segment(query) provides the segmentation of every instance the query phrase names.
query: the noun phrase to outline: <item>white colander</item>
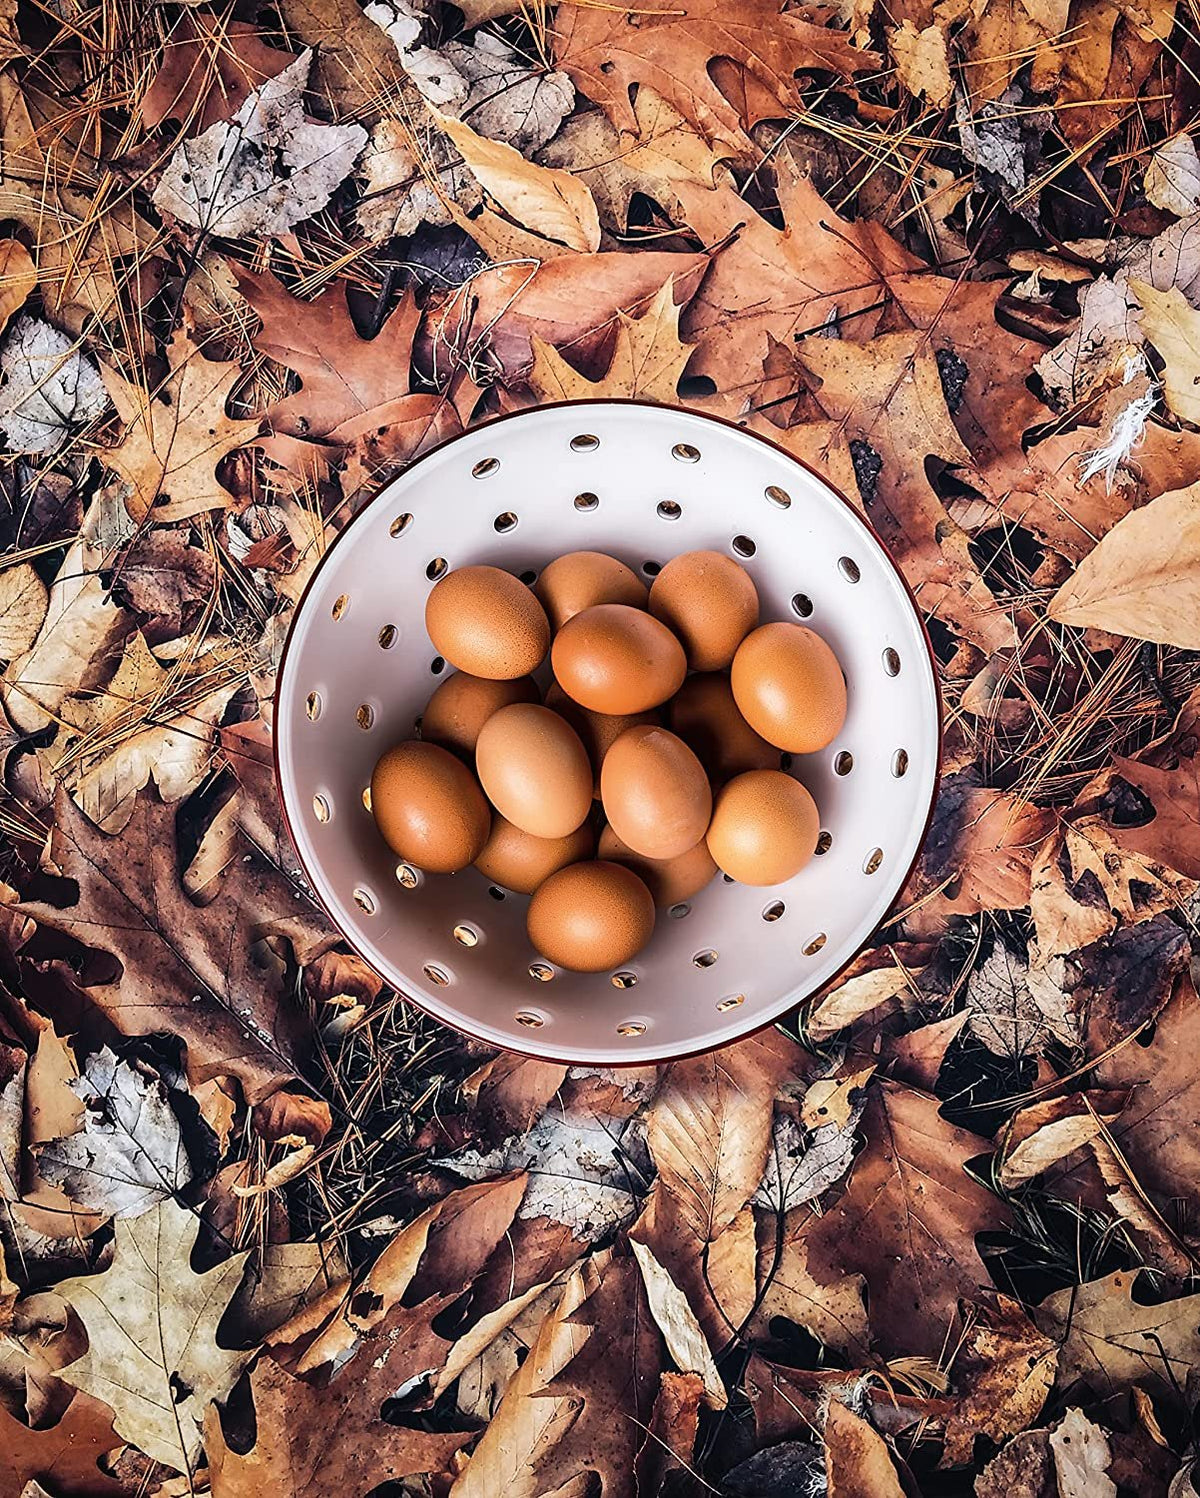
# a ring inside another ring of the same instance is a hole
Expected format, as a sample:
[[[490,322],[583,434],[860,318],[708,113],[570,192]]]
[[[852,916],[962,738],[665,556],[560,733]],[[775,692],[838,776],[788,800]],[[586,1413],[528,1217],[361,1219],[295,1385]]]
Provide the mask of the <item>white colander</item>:
[[[477,427],[417,461],[354,518],[322,559],[296,613],[277,680],[276,755],[284,809],[302,867],[339,929],[383,978],[440,1019],[489,1043],[560,1061],[598,1065],[653,1062],[725,1044],[775,1020],[838,973],[882,921],[914,862],[930,812],[939,769],[939,703],[928,643],[912,598],[892,562],[858,512],[824,482],[771,443],[711,417],[632,402],[596,401],[543,407]],[[579,975],[553,968],[531,947],[526,934],[527,897],[500,890],[472,868],[453,876],[427,876],[395,860],[376,830],[364,797],[374,763],[387,745],[410,737],[443,668],[424,630],[425,599],[443,571],[470,563],[496,564],[533,582],[539,568],[563,553],[587,548],[615,555],[648,580],[673,555],[699,548],[727,551],[752,573],[765,621],[801,618],[830,642],[847,677],[849,706],[844,730],[828,749],[790,764],[820,807],[823,852],[787,884],[763,890],[717,879],[688,903],[660,913],[652,942],[625,970]]]

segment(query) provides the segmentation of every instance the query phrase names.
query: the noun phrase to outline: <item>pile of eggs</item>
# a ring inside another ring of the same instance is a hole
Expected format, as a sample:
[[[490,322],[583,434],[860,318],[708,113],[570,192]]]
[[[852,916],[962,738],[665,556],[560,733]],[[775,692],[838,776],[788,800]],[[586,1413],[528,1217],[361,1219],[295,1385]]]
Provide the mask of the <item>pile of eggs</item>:
[[[846,684],[834,652],[816,632],[794,622],[759,622],[759,599],[751,575],[731,558],[713,551],[686,552],[664,565],[649,590],[629,567],[602,552],[582,551],[561,556],[543,569],[534,590],[497,566],[466,566],[445,574],[427,598],[425,623],[432,645],[456,671],[436,688],[420,720],[420,738],[393,745],[377,760],[369,800],[379,832],[397,857],[429,873],[452,874],[473,865],[496,885],[531,896],[527,917],[529,940],[544,959],[565,969],[595,973],[629,962],[651,939],[657,910],[689,900],[718,873],[748,885],[771,886],[793,878],[815,852],[820,831],[819,809],[801,782],[780,768],[782,755],[812,754],[834,741],[846,717]],[[549,654],[552,679],[543,694],[533,676]]]

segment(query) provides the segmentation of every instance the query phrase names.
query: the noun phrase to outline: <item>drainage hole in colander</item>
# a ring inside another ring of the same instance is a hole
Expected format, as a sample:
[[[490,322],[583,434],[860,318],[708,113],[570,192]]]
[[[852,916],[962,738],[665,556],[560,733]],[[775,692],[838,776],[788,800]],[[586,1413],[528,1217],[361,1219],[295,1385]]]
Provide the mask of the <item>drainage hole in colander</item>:
[[[350,600],[348,594],[340,594],[335,600],[331,609],[331,616],[334,621],[340,620],[344,615],[349,605]]]
[[[675,501],[663,500],[657,506],[657,513],[660,518],[671,521],[679,519],[682,514],[682,507]]]
[[[451,980],[450,974],[444,969],[434,964],[425,964],[423,968],[424,975],[437,986],[447,986]]]
[[[441,578],[447,571],[448,567],[445,557],[435,557],[428,564],[426,568],[426,575],[429,580],[435,581]]]
[[[673,919],[683,919],[689,914],[691,909],[690,904],[682,902],[670,907],[669,914]]]
[[[582,492],[576,495],[573,503],[576,510],[583,512],[595,510],[600,502],[598,497],[594,492]]]
[[[479,944],[480,939],[479,932],[471,925],[463,923],[455,926],[452,931],[453,938],[461,945],[467,948],[473,948]]]
[[[548,963],[534,962],[528,969],[530,976],[537,981],[545,983],[553,981],[556,975],[555,971]]]
[[[421,876],[418,870],[406,863],[402,862],[396,866],[395,873],[396,878],[402,887],[410,890],[418,887],[421,881]]]
[[[541,1028],[545,1023],[545,1017],[531,1010],[516,1011],[515,1019],[518,1024],[526,1028],[534,1029]]]
[[[368,731],[373,727],[375,720],[375,713],[373,707],[368,703],[363,703],[358,708],[355,715],[357,723],[361,730]]]
[[[766,498],[773,504],[779,508],[786,509],[790,507],[792,501],[789,493],[778,485],[768,485],[764,492]]]
[[[647,1022],[639,1020],[627,1020],[617,1025],[616,1032],[620,1037],[631,1038],[638,1037],[645,1033],[648,1027]]]
[[[356,887],[353,892],[353,898],[356,905],[365,913],[369,915],[374,914],[376,910],[376,901],[370,891],[362,887]]]
[[[861,573],[857,563],[851,558],[846,555],[838,559],[838,570],[846,581],[852,584],[857,584],[860,580]]]
[[[536,581],[538,576],[537,571],[533,569],[528,569],[519,574],[519,579],[524,585],[532,587]]]
[[[495,473],[500,468],[500,460],[494,457],[490,457],[477,461],[471,470],[473,478],[480,479],[488,477]]]
[[[836,774],[840,776],[845,776],[850,774],[853,768],[853,756],[849,751],[843,750],[836,755],[833,762],[833,767]]]
[[[314,690],[307,695],[305,709],[307,718],[311,721],[315,721],[319,718],[322,708],[322,701],[320,695]]]
[[[496,516],[493,522],[494,529],[499,533],[504,533],[513,529],[518,523],[518,517],[514,512],[506,511]]]
[[[821,932],[813,936],[803,948],[803,955],[812,956],[819,952],[825,945],[827,938],[825,933]]]
[[[662,571],[662,564],[656,561],[651,560],[643,563],[642,568],[643,573],[650,577],[655,577]]]
[[[440,656],[436,656],[430,664],[430,669],[431,673],[436,675],[441,674],[445,667],[445,662],[444,658]]]
[[[716,1007],[717,1011],[723,1013],[738,1007],[745,1002],[745,994],[737,994],[725,997],[717,1002]]]
[[[679,443],[672,446],[672,456],[679,461],[691,463],[698,462],[701,456],[700,451],[691,444]]]
[[[319,822],[326,823],[332,818],[332,805],[325,795],[318,793],[312,797],[312,806],[314,815]]]
[[[630,971],[620,971],[613,974],[610,981],[614,987],[622,990],[631,988],[637,984],[638,978],[636,974]]]
[[[749,558],[755,556],[757,548],[756,544],[750,537],[743,535],[733,537],[732,546],[734,551],[743,558]]]
[[[405,512],[398,515],[393,519],[389,527],[389,533],[393,538],[397,538],[407,531],[413,520],[412,513]]]
[[[392,624],[386,624],[380,630],[377,638],[379,646],[383,649],[388,650],[394,646],[398,637],[398,628]]]
[[[363,788],[361,795],[362,803],[368,813],[372,812],[371,788],[369,784]]]
[[[882,656],[883,664],[886,674],[891,677],[896,677],[901,671],[901,661],[898,653],[893,647],[887,647],[883,652]]]
[[[580,452],[591,452],[599,447],[599,438],[593,434],[585,434],[575,435],[570,442],[571,451]]]
[[[709,949],[705,949],[694,954],[692,961],[693,965],[699,968],[708,968],[715,964],[718,959],[718,954],[715,950]]]
[[[488,890],[488,894],[497,901],[504,901],[507,897],[506,892],[495,886],[490,886]]]
[[[863,873],[870,876],[879,870],[883,860],[883,849],[876,847],[868,853],[863,864]]]
[[[826,830],[822,830],[819,834],[815,849],[815,855],[823,855],[830,850],[833,841],[831,833]]]
[[[727,874],[722,874],[722,878],[724,883],[728,884],[732,884],[736,881],[732,877]]]
[[[891,773],[896,778],[903,778],[909,768],[909,757],[907,751],[902,748],[896,751],[892,760]]]
[[[762,913],[762,919],[769,923],[777,922],[784,915],[786,907],[783,901],[775,901],[765,907]]]
[[[802,593],[797,593],[792,597],[791,606],[794,612],[801,618],[807,618],[811,616],[814,610],[814,606],[810,597]]]

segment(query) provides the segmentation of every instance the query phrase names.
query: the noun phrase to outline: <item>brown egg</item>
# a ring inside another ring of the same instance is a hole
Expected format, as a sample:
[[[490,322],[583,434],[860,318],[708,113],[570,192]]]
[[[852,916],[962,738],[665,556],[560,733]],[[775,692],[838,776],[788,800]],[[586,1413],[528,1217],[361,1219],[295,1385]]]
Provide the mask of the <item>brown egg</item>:
[[[616,835],[635,852],[654,859],[671,859],[690,850],[706,833],[712,810],[712,798],[707,776],[697,757],[679,737],[657,726],[638,726],[625,731],[608,750],[601,772],[601,796],[605,813]]]
[[[717,867],[703,838],[693,848],[674,858],[663,860],[648,858],[635,852],[625,845],[610,826],[603,829],[598,846],[598,857],[627,866],[647,885],[657,907],[669,907],[687,900],[708,884],[717,872]]]
[[[677,556],[664,566],[651,587],[649,598],[650,613],[664,622],[683,643],[689,667],[704,672],[728,668],[741,641],[759,620],[759,598],[750,574],[733,559],[716,551],[696,551]]]
[[[689,677],[668,705],[668,720],[671,728],[692,748],[712,779],[719,784],[749,769],[779,768],[779,751],[751,728],[737,708],[728,677],[723,673],[701,673]]]
[[[590,711],[575,703],[555,681],[547,688],[546,705],[562,715],[579,735],[587,751],[594,770],[593,796],[598,799],[600,795],[600,771],[605,756],[614,741],[630,727],[659,722],[652,712],[623,715],[608,715]]]
[[[553,873],[565,866],[591,857],[595,849],[595,838],[587,822],[568,836],[560,838],[539,838],[526,833],[497,813],[493,818],[491,832],[486,845],[475,861],[476,868],[496,884],[523,894],[531,894]]]
[[[633,958],[651,937],[655,917],[653,900],[645,884],[630,870],[614,862],[590,861],[572,864],[551,875],[532,896],[527,915],[527,931],[534,948],[550,962],[574,971],[597,972],[619,967]]]
[[[561,556],[544,568],[538,579],[535,591],[549,618],[552,630],[556,631],[575,614],[599,604],[614,603],[645,609],[648,595],[646,586],[629,567],[612,557],[596,551],[580,551]]]
[[[458,670],[489,679],[514,679],[529,674],[543,661],[549,645],[550,630],[543,608],[530,589],[517,578],[497,567],[477,565],[459,568],[446,574],[433,588],[426,603],[425,618],[427,632],[437,652]]]
[[[518,702],[538,702],[540,697],[536,683],[528,676],[505,680],[481,678],[461,671],[452,674],[434,691],[422,715],[421,734],[424,741],[437,743],[469,759],[474,753],[476,742],[484,723],[500,708]]]
[[[845,721],[847,705],[846,683],[837,659],[825,640],[806,627],[788,622],[774,622],[754,630],[739,647],[731,671],[731,687],[738,708],[751,727],[778,748],[795,753],[810,753],[826,747],[839,733]]]
[[[731,780],[719,791],[707,837],[708,849],[720,869],[739,883],[756,886],[776,885],[793,877],[813,857],[819,833],[819,814],[810,793],[797,781],[780,770],[747,771]]]
[[[551,657],[555,677],[570,697],[589,710],[610,715],[635,714],[656,707],[677,691],[687,671],[683,648],[665,626],[641,610],[621,604],[604,604],[582,611],[567,622],[555,637]]]
[[[382,754],[371,776],[371,809],[377,825],[388,846],[402,859],[432,873],[453,873],[473,863],[486,844],[492,815],[473,773],[452,754],[438,745],[410,740],[397,745]]]
[[[542,705],[518,703],[499,709],[483,726],[476,744],[476,769],[485,792],[499,813],[525,832],[541,838],[564,838],[580,827],[591,809],[593,774],[583,743],[563,718]]]

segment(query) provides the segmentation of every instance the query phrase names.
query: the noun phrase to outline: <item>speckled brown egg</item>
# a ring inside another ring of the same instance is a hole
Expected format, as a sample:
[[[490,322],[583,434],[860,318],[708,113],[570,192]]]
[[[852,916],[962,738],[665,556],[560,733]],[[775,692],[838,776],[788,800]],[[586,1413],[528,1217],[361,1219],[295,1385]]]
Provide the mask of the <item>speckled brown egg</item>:
[[[738,710],[728,678],[724,673],[699,673],[689,677],[669,704],[667,712],[669,725],[694,751],[713,781],[718,784],[749,769],[779,768],[779,751],[753,730]]]
[[[555,678],[572,699],[592,711],[611,715],[634,714],[653,709],[677,692],[687,671],[683,648],[667,627],[641,610],[626,605],[604,604],[583,611],[569,620],[556,635],[551,656]]]
[[[542,838],[563,838],[576,831],[591,810],[593,775],[589,758],[578,735],[562,717],[542,705],[518,703],[499,709],[483,726],[476,744],[476,768],[483,788],[496,810],[523,831]]]
[[[731,669],[731,687],[737,707],[753,729],[777,748],[795,753],[812,753],[829,745],[841,730],[847,713],[847,686],[839,664],[829,645],[811,629],[789,622],[774,622],[754,630],[739,647]]]
[[[731,558],[713,550],[687,552],[669,561],[655,579],[649,594],[649,612],[668,626],[683,644],[689,668],[705,672],[728,668],[741,641],[758,622],[760,601],[749,573]]]
[[[549,876],[532,897],[527,914],[527,931],[533,947],[549,962],[573,971],[598,972],[619,967],[633,959],[649,940],[653,930],[655,916],[653,900],[645,884],[628,868],[612,862],[588,861],[570,865]]]
[[[517,578],[497,567],[478,565],[459,568],[446,574],[433,588],[426,603],[425,626],[436,651],[458,670],[489,679],[511,679],[528,675],[542,662],[549,646],[550,628],[543,608],[530,589]]]
[[[648,886],[657,908],[674,906],[688,900],[708,884],[718,871],[704,838],[692,848],[672,859],[661,860],[648,858],[628,848],[609,825],[602,830],[597,850],[599,858],[627,866]]]
[[[586,823],[567,836],[560,838],[540,838],[528,834],[497,813],[493,816],[491,832],[484,848],[475,861],[475,867],[496,885],[523,894],[532,894],[549,876],[565,866],[590,858],[595,850],[595,840],[590,826]]]
[[[747,771],[728,782],[718,794],[707,836],[708,849],[719,868],[739,883],[755,886],[777,885],[795,876],[814,854],[819,833],[819,815],[811,794],[799,782],[780,770]]]
[[[678,736],[656,725],[630,728],[615,741],[605,757],[601,774],[601,797],[606,817],[616,834],[629,848],[650,858],[671,859],[690,850],[705,834],[713,807],[708,777],[696,756]]]
[[[439,744],[469,759],[473,756],[478,736],[485,722],[500,708],[519,702],[538,703],[540,696],[536,683],[528,676],[505,680],[482,678],[460,671],[450,675],[433,693],[422,716],[421,735],[423,740]]]
[[[555,632],[576,613],[600,604],[614,603],[645,609],[648,595],[646,586],[629,567],[611,556],[596,551],[580,551],[563,555],[545,566],[534,588]]]
[[[605,755],[615,740],[630,727],[658,722],[657,716],[649,712],[625,715],[609,715],[592,712],[575,702],[554,681],[546,691],[546,705],[562,715],[578,733],[588,753],[594,772],[593,795],[598,799],[600,795],[600,774]]]
[[[460,760],[439,745],[412,741],[396,745],[381,756],[371,776],[371,810],[381,835],[398,857],[431,873],[453,873],[473,863],[486,844],[492,815],[476,778]]]

